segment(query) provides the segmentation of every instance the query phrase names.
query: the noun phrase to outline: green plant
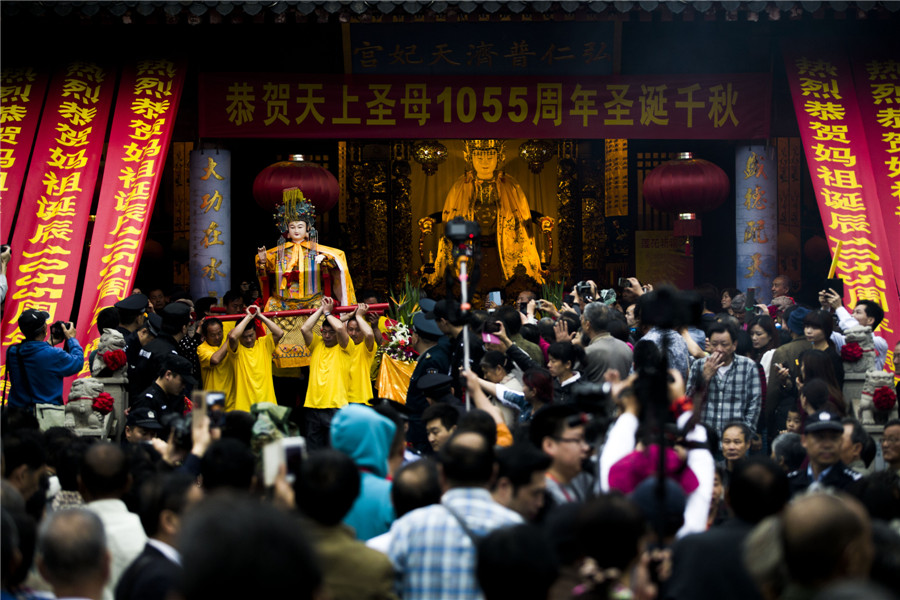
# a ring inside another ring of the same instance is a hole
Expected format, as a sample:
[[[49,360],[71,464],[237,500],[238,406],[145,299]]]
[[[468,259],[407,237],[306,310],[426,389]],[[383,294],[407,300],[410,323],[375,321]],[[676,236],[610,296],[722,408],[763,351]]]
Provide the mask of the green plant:
[[[551,283],[542,284],[541,289],[541,298],[550,302],[556,307],[559,308],[562,306],[564,293],[564,283]]]
[[[411,326],[413,314],[419,310],[419,299],[421,295],[421,289],[410,284],[409,276],[407,275],[399,298],[395,298],[392,294],[389,301],[391,305],[387,312],[389,317],[393,320]]]

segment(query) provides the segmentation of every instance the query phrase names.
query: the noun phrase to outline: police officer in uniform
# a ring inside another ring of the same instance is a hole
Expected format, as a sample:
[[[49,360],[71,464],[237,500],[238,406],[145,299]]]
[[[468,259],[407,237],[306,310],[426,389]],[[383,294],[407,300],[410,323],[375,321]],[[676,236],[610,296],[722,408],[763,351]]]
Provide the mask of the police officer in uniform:
[[[134,370],[129,372],[129,394],[132,399],[143,392],[157,377],[165,359],[171,355],[178,355],[177,349],[178,343],[185,335],[190,319],[191,308],[185,304],[177,302],[166,305],[160,312],[161,322],[161,329],[153,340],[145,344],[139,353],[143,356],[148,355],[146,361],[140,361]],[[187,394],[193,389],[193,383],[188,387]]]
[[[843,490],[849,488],[862,478],[860,474],[846,466],[840,459],[843,429],[840,417],[823,411],[808,417],[802,438],[802,444],[807,451],[809,462],[808,466],[788,474],[791,494],[793,496],[810,488],[827,487]]]
[[[446,342],[442,341],[442,345],[447,344],[450,360],[450,367],[447,373],[452,376],[455,396],[462,401],[466,385],[458,383],[462,380],[460,374],[465,368],[465,342],[464,329],[469,326],[462,314],[460,303],[454,299],[443,299],[436,302],[432,310],[425,313],[426,318],[433,319],[438,327],[446,337]],[[484,347],[480,339],[470,331],[469,340],[469,368],[480,377],[484,377],[480,365],[484,352]]]
[[[422,414],[429,405],[424,392],[418,386],[420,379],[427,375],[448,373],[450,362],[449,352],[445,346],[438,343],[443,335],[435,322],[425,318],[425,314],[421,311],[414,314],[412,326],[412,343],[419,355],[416,366],[411,377],[407,395],[406,406],[409,411],[409,429],[407,433],[407,440],[418,452],[430,454],[432,452],[425,429],[425,424],[421,421]],[[424,299],[419,302],[423,309],[431,309],[433,301],[425,302]]]
[[[429,373],[422,376],[417,382],[417,386],[424,395],[429,405],[437,403],[446,403],[459,408],[463,407],[462,403],[453,395],[452,386],[452,379],[449,375],[436,373],[434,374]]]
[[[137,331],[143,327],[147,317],[148,298],[142,294],[134,294],[115,303],[114,306],[117,309],[119,317],[119,325],[115,328],[124,336],[126,347],[126,355],[128,346],[140,346],[137,337]]]
[[[132,409],[149,409],[155,416],[156,420],[161,423],[164,416],[170,414],[183,415],[185,408],[184,393],[187,386],[196,386],[197,382],[192,375],[192,369],[190,361],[176,354],[172,354],[165,357],[157,378],[141,395],[132,402]]]

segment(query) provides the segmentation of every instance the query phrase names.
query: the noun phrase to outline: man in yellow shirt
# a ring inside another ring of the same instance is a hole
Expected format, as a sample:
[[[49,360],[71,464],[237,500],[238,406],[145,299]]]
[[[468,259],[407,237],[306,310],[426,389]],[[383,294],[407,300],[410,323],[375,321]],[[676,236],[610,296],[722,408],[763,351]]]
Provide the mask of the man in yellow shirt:
[[[271,320],[259,312],[259,308],[253,305],[246,308],[246,315],[228,334],[228,345],[233,355],[234,368],[235,400],[233,410],[249,411],[252,405],[261,402],[270,402],[277,405],[272,376],[272,357],[276,346],[284,334],[283,330]],[[258,339],[255,327],[250,323],[257,318],[268,328],[271,335]]]
[[[371,381],[371,369],[377,347],[373,330],[366,317],[368,310],[368,304],[360,303],[346,322],[347,333],[352,343],[348,345],[351,361],[350,365],[349,402],[368,404],[374,396]]]
[[[233,353],[229,352],[229,346],[224,341],[224,331],[222,322],[214,318],[207,318],[202,323],[199,329],[205,341],[199,345],[196,350],[201,368],[201,377],[204,390],[219,391],[224,392],[226,396],[225,405],[226,410],[233,410],[235,406],[235,395]]]
[[[345,326],[333,312],[335,302],[329,297],[324,297],[318,309],[304,323],[301,329],[305,345],[311,350],[309,375],[304,414],[306,425],[306,443],[309,450],[328,447],[330,423],[335,411],[348,403],[349,395],[351,362],[349,346],[350,339]],[[324,313],[325,319],[320,328],[321,335],[314,334],[314,327]]]

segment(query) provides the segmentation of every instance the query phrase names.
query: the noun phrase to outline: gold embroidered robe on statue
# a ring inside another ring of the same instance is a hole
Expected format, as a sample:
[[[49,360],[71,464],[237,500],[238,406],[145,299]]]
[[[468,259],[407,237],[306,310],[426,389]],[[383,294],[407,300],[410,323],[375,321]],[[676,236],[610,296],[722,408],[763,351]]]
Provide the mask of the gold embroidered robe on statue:
[[[483,186],[494,186],[497,200],[496,230],[492,232],[481,231],[483,236],[496,234],[497,249],[501,265],[501,274],[505,281],[496,283],[501,285],[512,279],[519,264],[523,265],[526,274],[540,284],[545,281],[541,272],[540,258],[531,231],[531,213],[525,194],[515,179],[499,170],[491,180],[480,180],[469,170],[453,184],[448,194],[442,214],[444,225],[454,218],[461,217],[470,221],[476,221],[476,199],[489,190],[483,190]],[[432,284],[441,284],[446,270],[454,268],[450,244],[446,237],[441,237],[435,264],[435,271],[428,280]]]

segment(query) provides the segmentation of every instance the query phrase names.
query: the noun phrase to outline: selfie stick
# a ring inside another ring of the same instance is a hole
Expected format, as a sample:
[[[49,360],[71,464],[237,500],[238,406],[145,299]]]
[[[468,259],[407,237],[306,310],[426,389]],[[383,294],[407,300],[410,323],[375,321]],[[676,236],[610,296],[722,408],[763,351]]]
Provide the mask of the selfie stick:
[[[468,279],[467,267],[468,257],[464,255],[459,257],[459,275],[461,295],[461,304],[460,304],[462,315],[465,316],[468,309],[467,287]],[[469,363],[470,359],[469,336],[469,328],[467,324],[464,324],[463,331],[464,371],[470,371]],[[466,396],[466,411],[471,411],[471,396],[467,391]]]

